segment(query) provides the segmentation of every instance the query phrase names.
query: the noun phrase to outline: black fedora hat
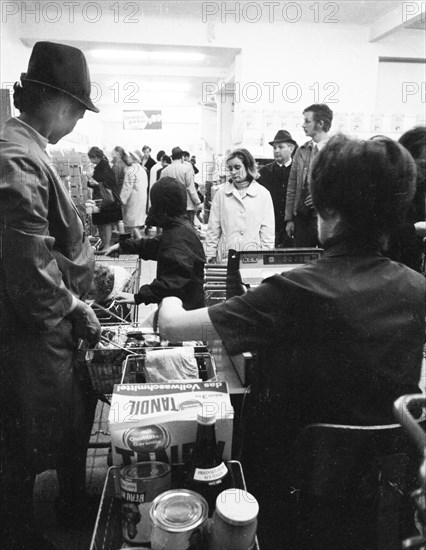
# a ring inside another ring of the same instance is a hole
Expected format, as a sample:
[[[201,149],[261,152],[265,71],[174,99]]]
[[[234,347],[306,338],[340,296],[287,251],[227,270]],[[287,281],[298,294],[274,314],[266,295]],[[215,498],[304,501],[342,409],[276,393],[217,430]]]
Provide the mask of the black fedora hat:
[[[273,145],[276,143],[288,142],[294,144],[297,148],[297,142],[293,140],[291,135],[288,131],[280,129],[275,136],[274,140],[268,143],[271,145]]]
[[[33,82],[45,85],[63,92],[77,100],[89,110],[98,113],[99,109],[93,104],[90,98],[90,91],[91,85],[89,72],[86,60],[82,51],[78,49],[64,44],[43,41],[35,43],[33,48],[29,62],[27,72],[21,74],[21,81]]]

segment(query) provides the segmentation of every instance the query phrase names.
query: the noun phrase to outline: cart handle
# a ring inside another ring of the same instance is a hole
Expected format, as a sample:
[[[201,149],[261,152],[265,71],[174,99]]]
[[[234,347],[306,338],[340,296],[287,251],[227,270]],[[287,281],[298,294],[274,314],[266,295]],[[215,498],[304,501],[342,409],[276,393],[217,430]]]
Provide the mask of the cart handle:
[[[414,405],[426,406],[426,396],[422,394],[415,394],[411,395],[404,395],[397,399],[394,404],[394,414],[403,428],[408,432],[420,451],[423,457],[426,457],[426,435],[422,428],[410,412],[409,408]]]

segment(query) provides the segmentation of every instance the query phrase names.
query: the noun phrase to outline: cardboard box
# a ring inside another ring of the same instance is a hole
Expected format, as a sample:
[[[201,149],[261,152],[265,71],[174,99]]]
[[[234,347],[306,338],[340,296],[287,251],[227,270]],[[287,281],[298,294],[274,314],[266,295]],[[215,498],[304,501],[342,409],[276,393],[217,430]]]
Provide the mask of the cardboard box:
[[[216,436],[218,445],[224,459],[231,460],[231,454],[234,412],[231,403],[226,382],[210,382],[197,383],[149,384],[123,384],[114,386],[109,417],[109,426],[111,437],[113,465],[120,466],[142,461],[155,460],[176,464],[184,463],[195,442],[197,427],[197,413],[201,406],[216,413]]]

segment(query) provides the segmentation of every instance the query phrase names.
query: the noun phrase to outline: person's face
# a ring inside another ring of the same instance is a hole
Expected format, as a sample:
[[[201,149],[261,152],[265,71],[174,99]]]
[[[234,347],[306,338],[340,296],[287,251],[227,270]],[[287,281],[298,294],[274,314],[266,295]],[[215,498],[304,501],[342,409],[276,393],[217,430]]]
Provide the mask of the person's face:
[[[293,146],[289,143],[284,142],[282,143],[277,143],[273,145],[273,149],[275,161],[283,164],[289,161],[293,150]]]
[[[151,150],[150,148],[146,148],[145,150],[144,148],[143,154],[145,159],[146,159],[150,156]]]
[[[78,121],[83,118],[86,110],[84,106],[73,102],[66,101],[59,104],[56,117],[55,124],[49,136],[49,143],[55,144],[65,136],[72,132]]]
[[[92,164],[98,165],[101,160],[101,159],[97,157],[89,156],[89,159]]]
[[[188,155],[186,155],[182,158],[184,158],[184,161],[188,162],[190,158]]]
[[[165,160],[162,159],[161,162],[163,168],[167,166],[168,166],[169,163]]]
[[[112,152],[112,156],[113,160],[117,161],[118,160],[122,157],[121,156],[119,152],[120,151],[118,151],[114,149]]]
[[[230,177],[233,183],[236,184],[246,181],[247,176],[247,172],[245,167],[241,159],[237,158],[233,158],[228,161],[227,165],[230,175]]]
[[[304,113],[304,121],[302,127],[306,135],[307,136],[312,138],[318,134],[321,130],[322,126],[321,124],[314,121],[314,114],[311,110]]]

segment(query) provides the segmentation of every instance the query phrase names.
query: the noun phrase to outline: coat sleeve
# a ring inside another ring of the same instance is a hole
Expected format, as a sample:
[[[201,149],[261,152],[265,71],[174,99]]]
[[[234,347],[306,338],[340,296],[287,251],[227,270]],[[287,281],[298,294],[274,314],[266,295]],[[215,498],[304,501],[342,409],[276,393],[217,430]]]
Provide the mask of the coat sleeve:
[[[189,195],[194,206],[196,206],[200,204],[200,200],[196,191],[194,181],[194,172],[192,168],[193,167],[188,166],[188,167],[185,171],[185,183],[188,195]]]
[[[66,288],[62,278],[62,274],[54,257],[53,247],[56,239],[49,235],[48,211],[49,199],[49,177],[39,162],[21,154],[2,160],[0,182],[0,256],[7,299],[23,323],[37,330],[43,331],[55,326],[71,311],[73,297],[70,291]]]
[[[286,198],[285,221],[293,221],[294,217],[295,199],[296,195],[297,181],[297,168],[299,164],[299,160],[301,152],[299,148],[295,154],[292,164],[290,172],[287,190]]]
[[[120,252],[124,254],[138,254],[141,259],[146,260],[157,260],[161,240],[161,236],[147,239],[142,238],[137,240],[131,239],[126,239],[124,242],[120,243]]]
[[[220,210],[220,192],[217,192],[213,199],[211,206],[207,230],[206,235],[206,258],[209,259],[217,257],[218,245],[219,241],[222,231],[221,227]]]
[[[137,175],[136,177],[135,168],[131,165],[125,169],[125,174],[123,182],[123,186],[120,195],[120,199],[123,205],[126,205],[136,181]]]
[[[136,304],[143,303],[147,305],[151,303],[159,303],[164,297],[175,296],[182,299],[184,296],[186,287],[193,284],[194,262],[194,257],[192,253],[175,247],[171,247],[161,253],[161,260],[163,267],[161,270],[161,275],[156,278],[148,285],[143,285],[135,296],[135,300]]]
[[[274,248],[275,240],[275,218],[273,204],[270,192],[263,188],[263,193],[264,197],[263,202],[263,210],[262,223],[260,229],[260,240],[262,247],[268,250],[272,250]]]

